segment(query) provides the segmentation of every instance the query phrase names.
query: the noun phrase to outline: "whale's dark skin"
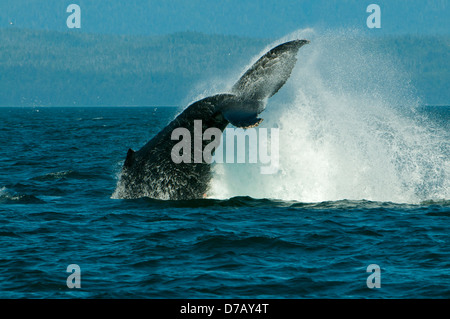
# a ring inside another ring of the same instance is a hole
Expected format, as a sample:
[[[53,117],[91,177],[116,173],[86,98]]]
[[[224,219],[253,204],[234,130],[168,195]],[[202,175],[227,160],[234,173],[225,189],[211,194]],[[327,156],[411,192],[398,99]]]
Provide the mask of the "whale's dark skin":
[[[232,88],[230,94],[220,94],[205,98],[190,105],[169,124],[137,152],[129,149],[114,196],[118,198],[133,198],[146,197],[175,200],[203,198],[208,189],[211,173],[211,165],[203,161],[199,163],[175,163],[171,156],[172,149],[180,140],[171,140],[172,132],[177,128],[186,128],[194,137],[194,120],[202,120],[202,133],[208,128],[216,128],[223,131],[229,123],[242,128],[256,127],[262,120],[256,116],[264,110],[267,99],[274,95],[287,81],[295,65],[297,53],[300,47],[310,42],[306,40],[294,40],[280,45],[269,51],[250,67]],[[203,140],[202,150],[211,140]],[[191,143],[191,154],[198,150],[194,150],[194,143]]]

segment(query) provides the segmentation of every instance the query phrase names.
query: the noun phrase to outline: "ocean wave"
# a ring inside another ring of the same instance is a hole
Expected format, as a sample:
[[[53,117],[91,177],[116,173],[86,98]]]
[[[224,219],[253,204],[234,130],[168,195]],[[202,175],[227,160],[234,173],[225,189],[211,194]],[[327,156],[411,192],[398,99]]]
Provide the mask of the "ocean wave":
[[[239,248],[240,249],[244,248],[248,248],[252,250],[280,248],[281,249],[294,248],[296,249],[303,248],[303,245],[278,238],[274,237],[264,236],[257,236],[241,237],[235,236],[213,235],[207,235],[199,239],[195,245],[197,249],[216,250],[219,246],[221,250],[226,248],[233,249]]]
[[[45,203],[45,201],[33,195],[16,193],[17,192],[13,192],[5,187],[4,187],[0,189],[0,204],[38,204]]]
[[[281,208],[283,207],[296,210],[306,209],[311,210],[380,210],[414,209],[422,207],[435,206],[445,208],[450,206],[450,200],[430,200],[421,202],[416,204],[363,200],[344,200],[313,202],[302,202],[293,200],[289,200],[262,198],[255,198],[248,196],[237,196],[226,199],[215,199],[211,198],[186,200],[163,200],[144,197],[137,199],[127,199],[121,200],[132,208],[142,207],[169,208],[194,208],[198,209],[207,208],[244,208],[248,207],[255,208],[268,208],[272,207]]]
[[[71,170],[63,170],[65,171],[61,171],[49,173],[43,175],[35,176],[37,177],[32,177],[31,180],[41,181],[45,181],[58,180],[68,178],[77,178],[81,177],[81,173]]]
[[[71,179],[84,180],[96,179],[100,177],[102,178],[106,178],[105,176],[100,174],[96,171],[92,170],[91,172],[83,172],[75,170],[64,170],[62,171],[52,172],[30,178],[31,180],[38,181],[50,181],[67,180]]]

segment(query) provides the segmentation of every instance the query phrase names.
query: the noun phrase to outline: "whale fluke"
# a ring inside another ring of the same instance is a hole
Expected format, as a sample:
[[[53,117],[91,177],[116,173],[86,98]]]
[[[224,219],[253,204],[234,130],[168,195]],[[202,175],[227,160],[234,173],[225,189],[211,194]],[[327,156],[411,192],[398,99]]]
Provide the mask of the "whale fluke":
[[[202,126],[202,133],[209,128],[217,128],[222,132],[230,122],[234,126],[245,128],[254,127],[260,124],[262,119],[257,117],[265,108],[266,100],[275,94],[287,81],[295,65],[297,53],[300,47],[310,42],[306,40],[294,40],[277,46],[269,51],[256,61],[242,76],[232,88],[230,93],[219,94],[202,99],[190,105],[170,123],[138,151],[128,150],[127,154],[113,198],[132,198],[147,197],[173,200],[203,198],[207,190],[211,175],[210,164],[205,162],[176,163],[172,160],[171,153],[174,146],[180,141],[172,140],[172,132],[178,128],[186,128],[193,136],[194,132],[194,120],[201,120]],[[191,154],[200,151],[191,144]],[[211,141],[202,141],[202,150]]]
[[[271,97],[278,92],[281,87],[286,83],[294,67],[297,60],[296,56],[300,47],[310,42],[307,40],[294,40],[277,46],[269,51],[255,62],[236,83],[232,89],[232,93],[246,98],[250,100],[263,100]]]

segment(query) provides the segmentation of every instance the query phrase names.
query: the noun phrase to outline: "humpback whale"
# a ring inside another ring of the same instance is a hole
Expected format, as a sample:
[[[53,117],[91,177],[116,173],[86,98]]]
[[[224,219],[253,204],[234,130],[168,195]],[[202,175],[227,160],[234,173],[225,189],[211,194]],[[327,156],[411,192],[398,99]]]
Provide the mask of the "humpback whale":
[[[211,175],[211,169],[210,164],[204,161],[197,163],[176,163],[172,160],[171,151],[178,141],[171,139],[172,133],[176,128],[186,128],[191,134],[194,130],[194,120],[201,120],[203,133],[207,128],[217,128],[223,131],[229,123],[240,128],[256,127],[263,120],[257,116],[265,109],[267,99],[273,96],[287,81],[295,65],[299,48],[308,43],[308,40],[293,40],[274,47],[257,60],[240,78],[231,89],[231,92],[219,94],[204,98],[190,105],[171,122],[138,151],[128,150],[113,198],[129,198],[149,197],[159,199],[177,200],[203,198],[207,190]],[[191,155],[199,147],[203,148],[209,141],[202,141],[202,145],[191,145]]]

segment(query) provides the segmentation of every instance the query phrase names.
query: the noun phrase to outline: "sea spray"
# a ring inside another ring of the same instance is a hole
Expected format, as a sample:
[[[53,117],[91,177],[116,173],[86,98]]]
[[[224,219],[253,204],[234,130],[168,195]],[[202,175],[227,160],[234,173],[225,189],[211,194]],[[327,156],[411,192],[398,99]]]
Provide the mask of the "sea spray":
[[[261,127],[278,127],[280,136],[279,170],[277,174],[261,175],[257,164],[216,164],[208,197],[223,198],[246,195],[258,198],[271,198],[309,202],[348,199],[415,203],[430,199],[450,198],[449,157],[449,132],[438,127],[417,111],[421,103],[409,81],[409,75],[402,70],[399,58],[387,52],[377,52],[369,40],[352,31],[315,32],[307,30],[293,33],[289,37],[311,39],[310,45],[298,55],[297,65],[289,81],[269,103],[265,111],[260,115],[265,119]],[[278,42],[288,40],[286,36]]]

